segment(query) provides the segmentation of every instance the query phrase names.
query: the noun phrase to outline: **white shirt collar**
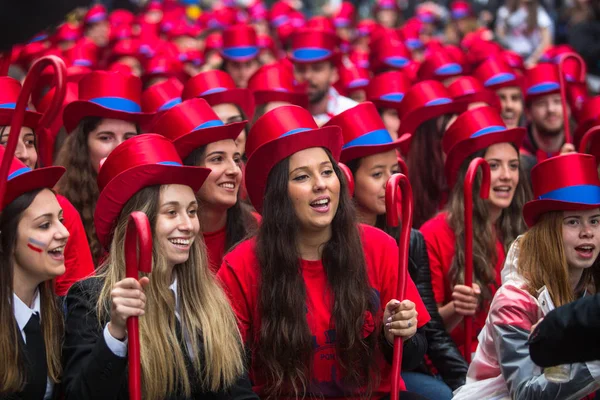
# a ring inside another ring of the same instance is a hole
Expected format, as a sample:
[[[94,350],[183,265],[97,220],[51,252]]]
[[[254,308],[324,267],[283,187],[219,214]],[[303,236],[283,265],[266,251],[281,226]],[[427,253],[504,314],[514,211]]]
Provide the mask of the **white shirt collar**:
[[[179,309],[180,311],[179,304],[178,296],[177,283],[177,278],[175,275],[175,277],[172,284],[169,287],[170,290],[174,293],[175,301],[175,311],[177,316],[179,317]]]
[[[33,309],[24,303],[17,295],[13,293],[14,315],[21,332],[29,321],[33,313],[37,313],[41,320],[40,305],[40,301],[39,290],[37,290],[34,296],[33,305]]]

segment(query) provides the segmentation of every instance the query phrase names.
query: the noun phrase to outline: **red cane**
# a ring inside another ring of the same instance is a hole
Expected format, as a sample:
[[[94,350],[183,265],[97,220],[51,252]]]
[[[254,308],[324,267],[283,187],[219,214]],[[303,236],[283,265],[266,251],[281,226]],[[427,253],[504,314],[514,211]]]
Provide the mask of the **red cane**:
[[[408,168],[406,163],[402,157],[401,156],[397,156],[397,160],[401,174],[408,176]]]
[[[413,198],[411,185],[406,175],[400,174],[395,174],[391,176],[386,185],[386,220],[388,226],[395,227],[399,226],[399,217],[398,213],[401,205],[402,217],[402,222],[399,246],[399,273],[396,299],[401,301],[405,298],[405,293],[407,277],[410,234],[412,225],[413,213]],[[399,385],[401,377],[401,371],[403,342],[401,337],[395,337],[392,369],[391,400],[398,400],[399,396]]]
[[[572,58],[576,60],[580,65],[580,74],[584,76],[579,77],[581,81],[585,81],[585,74],[584,72],[585,64],[582,58],[577,54],[573,53],[569,53],[560,56],[558,63],[560,85],[561,105],[562,103],[563,116],[565,143],[572,143],[570,131],[569,118],[567,106],[567,101],[565,77],[563,71],[563,64],[567,59]]]
[[[57,88],[53,102],[53,106],[40,118],[40,123],[47,123],[51,121],[53,111],[56,107],[56,97],[60,98],[60,104],[63,100],[66,92],[66,87],[64,84],[66,73],[66,68],[64,63],[60,58],[51,55],[40,58],[33,63],[27,75],[17,101],[13,118],[11,123],[10,130],[11,134],[6,145],[5,155],[0,166],[0,199],[4,198],[7,177],[11,162],[14,155],[19,137],[19,133],[22,127],[26,110],[31,92],[41,73],[48,65],[52,66],[56,75]]]
[[[130,214],[127,227],[125,242],[126,270],[126,278],[139,279],[139,272],[143,272],[150,273],[152,268],[152,236],[150,224],[145,213],[137,211]],[[132,400],[141,400],[141,364],[140,353],[139,322],[138,317],[129,317],[127,321],[128,341],[129,387],[129,398]]]
[[[586,131],[581,140],[579,148],[579,152],[582,153],[587,153],[588,151],[588,145],[591,141],[597,137],[600,132],[600,125],[597,125],[593,127]]]
[[[342,163],[338,163],[338,167],[340,168],[343,173],[346,180],[350,197],[353,197],[354,191],[354,181],[352,173],[348,167],[344,164]]]
[[[464,201],[465,213],[464,217],[465,223],[465,273],[464,280],[465,286],[473,287],[473,223],[472,219],[473,213],[473,185],[476,179],[478,170],[481,166],[483,172],[483,176],[481,184],[479,196],[483,199],[487,199],[489,195],[491,177],[489,164],[483,158],[479,157],[472,160],[467,171],[464,184]],[[465,351],[464,353],[467,363],[471,363],[472,325],[472,317],[468,316],[464,318],[465,342]]]

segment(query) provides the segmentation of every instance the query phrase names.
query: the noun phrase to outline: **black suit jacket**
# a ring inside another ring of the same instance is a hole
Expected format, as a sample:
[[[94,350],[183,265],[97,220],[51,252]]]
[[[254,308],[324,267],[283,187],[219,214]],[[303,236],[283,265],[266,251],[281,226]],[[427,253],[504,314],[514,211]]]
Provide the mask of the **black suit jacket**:
[[[66,298],[66,306],[67,310],[65,343],[63,347],[64,369],[63,383],[64,387],[65,400],[125,400],[129,399],[127,371],[127,359],[116,356],[108,347],[103,337],[103,327],[107,321],[100,326],[97,319],[96,304],[102,285],[102,280],[95,278],[89,278],[73,285]],[[232,389],[227,391],[217,392],[204,392],[199,388],[195,389],[193,395],[189,398],[182,395],[171,395],[168,400],[215,399],[233,399],[237,400],[258,399],[257,395],[253,393],[248,379],[245,374]],[[188,351],[183,352],[187,357]]]
[[[566,305],[559,307],[547,314],[532,334],[529,341],[531,358],[538,366],[547,367],[557,365],[600,360],[600,293],[592,296],[587,296]]]

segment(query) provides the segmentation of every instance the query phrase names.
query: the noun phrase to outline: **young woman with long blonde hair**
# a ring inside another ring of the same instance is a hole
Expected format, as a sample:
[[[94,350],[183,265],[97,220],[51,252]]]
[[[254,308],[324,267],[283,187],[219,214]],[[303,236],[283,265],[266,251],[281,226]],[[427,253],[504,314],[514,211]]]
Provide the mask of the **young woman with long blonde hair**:
[[[551,158],[533,168],[532,177],[535,199],[524,206],[523,215],[531,229],[512,244],[502,272],[503,284],[494,296],[485,326],[480,336],[481,342],[468,372],[467,383],[453,399],[490,398],[549,399],[580,399],[600,388],[598,374],[600,361],[573,364],[543,370],[532,361],[527,344],[530,334],[538,320],[553,309],[585,296],[596,293],[600,287],[600,267],[598,260],[600,249],[600,186],[594,156],[575,153]]]
[[[132,316],[140,317],[140,332],[143,398],[148,399],[195,399],[200,397],[246,399],[255,398],[245,377],[243,347],[233,311],[208,266],[205,247],[199,232],[198,207],[195,194],[211,171],[205,168],[183,166],[172,143],[160,135],[149,134],[138,136],[122,144],[107,158],[100,171],[98,179],[101,190],[95,220],[100,243],[108,249],[108,255],[98,272],[98,276],[78,283],[72,287],[67,297],[66,339],[64,349],[66,399],[127,399],[126,319]],[[152,272],[139,280],[125,278],[125,257],[124,242],[128,217],[132,211],[143,211],[151,223],[153,243]]]

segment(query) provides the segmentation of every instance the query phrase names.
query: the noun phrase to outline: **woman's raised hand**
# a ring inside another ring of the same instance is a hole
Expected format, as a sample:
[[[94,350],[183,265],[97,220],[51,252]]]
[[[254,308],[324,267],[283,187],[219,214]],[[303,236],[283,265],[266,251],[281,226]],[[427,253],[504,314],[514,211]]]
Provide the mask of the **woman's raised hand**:
[[[452,294],[452,300],[455,312],[462,316],[473,316],[477,311],[479,304],[479,297],[481,293],[480,287],[474,282],[472,288],[464,285],[455,285]]]
[[[146,302],[146,298],[144,290],[149,283],[149,277],[144,277],[138,280],[131,278],[126,278],[116,283],[111,293],[111,300],[112,302],[110,315],[111,319],[108,325],[109,334],[119,340],[124,340],[127,334],[126,325],[128,317],[138,317],[144,315]]]

